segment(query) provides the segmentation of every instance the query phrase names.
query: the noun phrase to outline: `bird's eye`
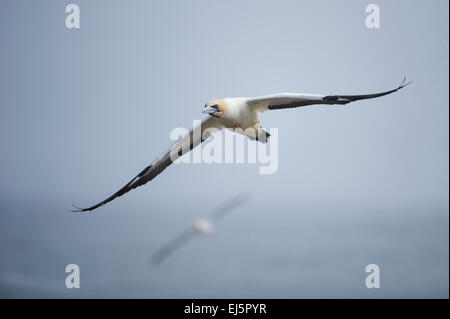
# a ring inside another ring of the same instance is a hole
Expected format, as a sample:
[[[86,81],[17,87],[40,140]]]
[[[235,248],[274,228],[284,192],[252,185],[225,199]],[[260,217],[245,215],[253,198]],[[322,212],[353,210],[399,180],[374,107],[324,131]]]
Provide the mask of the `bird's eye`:
[[[211,106],[217,110],[219,109],[219,107],[216,103],[216,105]]]

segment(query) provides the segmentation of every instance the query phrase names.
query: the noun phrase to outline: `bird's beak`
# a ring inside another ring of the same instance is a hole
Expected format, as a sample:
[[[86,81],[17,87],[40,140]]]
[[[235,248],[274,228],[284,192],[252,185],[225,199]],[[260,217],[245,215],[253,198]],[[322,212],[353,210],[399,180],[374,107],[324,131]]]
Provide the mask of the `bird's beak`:
[[[209,106],[205,108],[202,112],[203,113],[209,114],[211,115],[217,112],[217,109],[211,106]]]

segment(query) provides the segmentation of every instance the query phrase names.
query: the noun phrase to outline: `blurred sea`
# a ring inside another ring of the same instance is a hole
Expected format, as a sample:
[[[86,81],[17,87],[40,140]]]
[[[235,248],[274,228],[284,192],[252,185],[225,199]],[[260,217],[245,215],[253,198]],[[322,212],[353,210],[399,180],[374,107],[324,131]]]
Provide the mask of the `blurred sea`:
[[[154,207],[166,208],[145,212],[134,212],[132,207],[140,204],[122,200],[88,214],[69,213],[67,203],[53,203],[44,200],[24,201],[3,198],[1,202],[0,229],[0,298],[82,298],[333,298],[448,298],[449,253],[448,240],[448,212],[420,207],[388,207],[376,210],[362,204],[359,210],[354,206],[339,204],[333,206],[317,203],[302,206],[291,203],[277,203],[254,198],[218,222],[215,233],[208,237],[198,237],[182,247],[156,268],[151,266],[150,257],[160,247],[189,225],[195,217],[207,215],[210,211],[200,210],[192,203],[153,203]],[[381,288],[368,290],[365,285],[365,266],[372,263],[380,266]],[[72,263],[80,265],[80,289],[66,289],[65,284],[65,266]]]

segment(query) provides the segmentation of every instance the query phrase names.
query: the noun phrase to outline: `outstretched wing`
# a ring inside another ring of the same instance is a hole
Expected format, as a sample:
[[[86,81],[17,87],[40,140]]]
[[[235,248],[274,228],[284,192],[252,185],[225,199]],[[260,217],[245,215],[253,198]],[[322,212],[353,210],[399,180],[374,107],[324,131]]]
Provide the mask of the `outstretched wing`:
[[[214,117],[209,117],[205,120],[200,125],[194,128],[184,137],[179,141],[178,141],[161,157],[156,160],[150,165],[148,166],[129,182],[119,190],[109,197],[97,204],[87,208],[81,208],[74,206],[77,209],[73,212],[81,212],[90,211],[102,206],[116,198],[119,197],[133,189],[145,184],[155,178],[171,164],[179,158],[200,144],[209,137],[211,133],[210,129],[216,129],[220,130],[222,126]]]
[[[223,203],[218,207],[211,213],[211,220],[216,221],[223,217],[235,209],[242,205],[250,199],[251,195],[248,193],[242,193],[237,195]]]
[[[293,108],[317,104],[346,104],[355,101],[375,98],[390,94],[395,92],[410,84],[412,82],[405,83],[406,79],[404,78],[400,86],[394,89],[380,93],[357,95],[326,95],[307,94],[285,93],[264,96],[248,99],[247,103],[259,113],[261,113],[270,110]]]

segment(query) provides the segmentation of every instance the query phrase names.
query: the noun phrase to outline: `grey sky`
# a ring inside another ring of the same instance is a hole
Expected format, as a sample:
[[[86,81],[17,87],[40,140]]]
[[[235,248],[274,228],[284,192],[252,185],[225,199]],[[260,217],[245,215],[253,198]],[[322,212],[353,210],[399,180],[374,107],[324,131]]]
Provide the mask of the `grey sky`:
[[[98,284],[71,294],[75,296],[204,297],[448,297],[449,122],[448,93],[448,1],[75,1],[81,8],[81,29],[71,31],[64,26],[66,1],[1,1],[0,6],[0,146],[1,259],[0,270],[0,296],[47,296],[42,283],[48,284],[48,295],[71,297],[62,287],[65,264],[78,262],[86,277],[98,279]],[[86,216],[67,214],[71,204],[91,205],[119,189],[170,145],[169,132],[177,126],[190,128],[193,119],[202,119],[201,109],[207,100],[232,96],[253,96],[282,92],[330,94],[356,94],[383,91],[399,85],[404,75],[415,83],[400,92],[374,100],[356,102],[344,107],[318,106],[264,113],[260,118],[265,128],[279,128],[279,169],[275,175],[259,175],[257,164],[199,164],[173,165],[151,183],[133,191]],[[168,238],[237,193],[251,190],[252,202],[225,220],[211,240],[194,242],[155,275],[141,264]],[[378,262],[385,275],[384,288],[370,295],[358,280],[364,280],[364,266]],[[381,29],[367,29],[365,6],[370,3],[380,4]],[[223,275],[216,284],[206,285],[200,278],[215,277],[214,269]],[[129,288],[125,290],[105,288],[113,280]],[[95,270],[111,264],[113,269],[98,277]],[[211,253],[214,260],[203,258],[198,249]],[[124,245],[109,252],[113,241]],[[233,252],[243,242],[246,249]]]

